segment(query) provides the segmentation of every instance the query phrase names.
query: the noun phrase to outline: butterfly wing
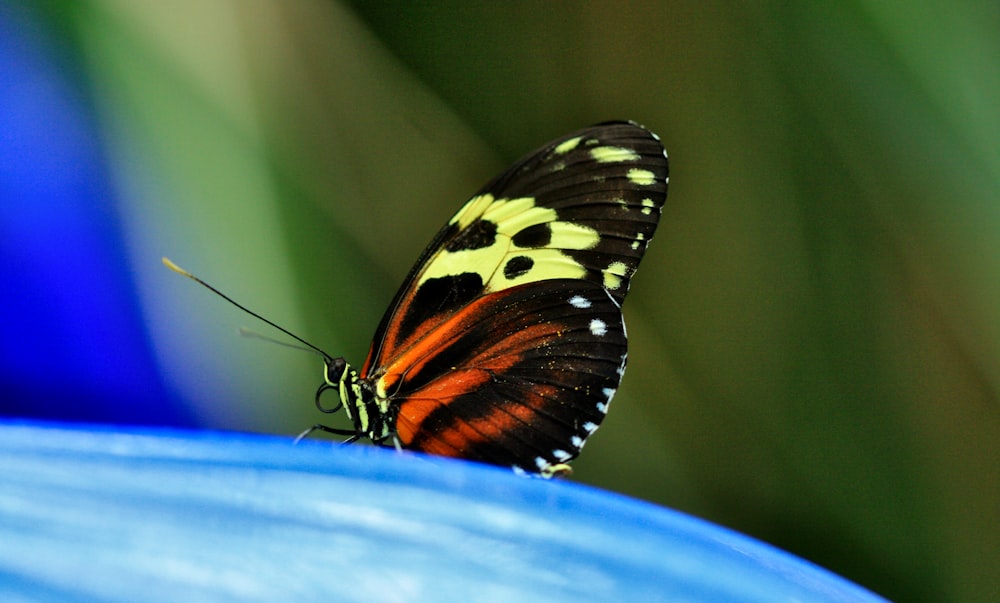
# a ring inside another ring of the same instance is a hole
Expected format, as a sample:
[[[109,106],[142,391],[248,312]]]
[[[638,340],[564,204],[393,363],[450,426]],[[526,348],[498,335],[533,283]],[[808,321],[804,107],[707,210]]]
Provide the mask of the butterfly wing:
[[[380,324],[360,376],[371,383],[377,397],[398,403],[400,441],[412,448],[518,466],[536,472],[536,459],[559,462],[559,450],[575,457],[583,424],[598,425],[602,416],[591,416],[597,404],[607,404],[603,390],[617,388],[624,357],[625,337],[620,310],[631,279],[656,228],[667,191],[668,162],[657,136],[631,122],[614,122],[587,128],[556,140],[526,156],[475,194],[436,236],[411,271]],[[520,416],[547,427],[532,435],[526,430],[475,429],[473,406],[494,425],[506,425],[497,417]],[[479,339],[464,334],[469,318],[501,325],[525,324],[537,335],[531,338],[476,329]],[[590,387],[586,370],[572,367],[600,359],[601,387]],[[584,325],[600,319],[615,336],[597,341]],[[557,430],[541,410],[568,418],[576,408],[584,418],[568,419]],[[506,369],[474,365],[488,349]],[[548,366],[558,366],[562,386],[554,387]],[[460,447],[448,443],[460,433],[469,435]],[[546,445],[514,445],[534,436]],[[576,308],[567,299],[584,299],[590,306]],[[593,343],[595,352],[581,351]],[[620,345],[606,345],[620,337]],[[515,367],[523,377],[513,378]]]
[[[620,305],[657,224],[667,191],[668,162],[659,138],[640,126],[627,122],[613,122],[588,128],[556,140],[520,160],[474,195],[438,234],[415,264],[382,320],[361,374],[366,375],[477,297],[521,284],[561,278],[585,279],[607,289]]]

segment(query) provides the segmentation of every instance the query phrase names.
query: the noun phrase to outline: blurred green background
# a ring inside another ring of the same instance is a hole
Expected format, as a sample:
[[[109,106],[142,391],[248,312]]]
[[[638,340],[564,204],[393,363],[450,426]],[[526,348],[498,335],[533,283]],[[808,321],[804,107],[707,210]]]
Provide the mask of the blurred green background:
[[[634,119],[660,134],[671,156],[671,188],[663,220],[625,307],[631,341],[629,369],[614,409],[575,467],[574,479],[668,505],[764,539],[899,601],[991,601],[1000,599],[1000,121],[1000,6],[993,2],[688,2],[426,2],[418,3],[106,0],[33,5],[97,113],[141,305],[161,370],[205,427],[293,434],[318,420],[310,398],[320,381],[320,362],[312,356],[234,336],[236,326],[268,330],[159,265],[162,254],[333,354],[361,363],[383,309],[426,242],[470,194],[513,159],[554,137],[604,119]]]

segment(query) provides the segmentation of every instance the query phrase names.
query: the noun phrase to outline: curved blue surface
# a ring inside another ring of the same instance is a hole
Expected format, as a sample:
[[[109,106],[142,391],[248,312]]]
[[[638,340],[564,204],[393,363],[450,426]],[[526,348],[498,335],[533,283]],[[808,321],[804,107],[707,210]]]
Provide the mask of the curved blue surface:
[[[811,564],[749,538],[680,513],[566,481],[523,478],[502,469],[363,446],[340,447],[317,440],[294,446],[289,439],[241,434],[96,428],[32,423],[0,423],[0,600],[121,601],[261,600],[392,601],[748,601],[883,601],[870,593]]]

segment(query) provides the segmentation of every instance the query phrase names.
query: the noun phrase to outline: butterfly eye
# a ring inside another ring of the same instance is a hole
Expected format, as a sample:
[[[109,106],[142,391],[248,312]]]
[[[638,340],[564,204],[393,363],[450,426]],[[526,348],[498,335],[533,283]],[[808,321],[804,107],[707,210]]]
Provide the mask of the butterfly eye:
[[[347,366],[347,361],[343,358],[325,359],[325,376],[326,386],[335,388],[338,387],[344,372]]]

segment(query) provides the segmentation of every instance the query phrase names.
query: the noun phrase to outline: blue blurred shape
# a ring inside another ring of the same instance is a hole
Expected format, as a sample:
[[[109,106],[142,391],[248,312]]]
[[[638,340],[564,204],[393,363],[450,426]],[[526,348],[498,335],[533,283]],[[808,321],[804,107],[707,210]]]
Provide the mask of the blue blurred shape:
[[[186,425],[191,421],[162,386],[142,321],[98,129],[90,107],[68,49],[50,38],[27,4],[0,2],[0,315],[5,319],[0,343],[0,414],[81,420]]]
[[[318,440],[294,446],[289,439],[220,433],[89,428],[6,422],[0,430],[0,600],[243,601],[494,601],[508,603],[579,601],[791,601],[871,603],[884,600],[809,563],[744,536],[673,511],[566,481],[523,478],[503,469],[364,446],[338,447]]]

